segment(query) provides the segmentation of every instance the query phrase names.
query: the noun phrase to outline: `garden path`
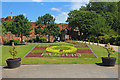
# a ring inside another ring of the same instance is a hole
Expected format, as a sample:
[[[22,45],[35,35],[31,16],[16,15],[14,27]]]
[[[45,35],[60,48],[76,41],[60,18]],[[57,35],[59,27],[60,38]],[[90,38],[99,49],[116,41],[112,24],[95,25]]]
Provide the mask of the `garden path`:
[[[114,49],[115,51],[120,53],[120,46],[111,45]],[[107,44],[98,44],[101,46],[105,46]],[[93,43],[96,45],[97,45],[97,43]],[[91,41],[90,44],[93,44]],[[79,42],[81,42],[80,40]],[[86,43],[88,43],[87,41]]]
[[[38,65],[22,65],[21,67],[14,69],[5,69],[4,67],[2,74],[3,74],[2,77],[5,78],[118,78],[118,65],[116,65],[113,67],[107,67],[99,66],[95,64],[40,64]]]

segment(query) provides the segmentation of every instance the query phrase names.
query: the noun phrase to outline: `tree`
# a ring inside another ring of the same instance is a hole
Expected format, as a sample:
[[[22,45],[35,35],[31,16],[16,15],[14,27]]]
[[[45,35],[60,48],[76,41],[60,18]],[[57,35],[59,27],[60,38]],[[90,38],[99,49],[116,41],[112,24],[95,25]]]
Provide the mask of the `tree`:
[[[39,34],[40,38],[41,36],[42,35],[44,34],[44,31],[42,27],[41,26],[37,26],[39,27],[35,28],[35,35],[38,34]]]
[[[44,33],[43,26],[44,25],[43,22],[43,17],[41,16],[42,17],[38,17],[38,21],[35,22],[36,26],[37,26],[39,27],[35,28],[35,34],[39,34],[40,38],[41,36],[40,35]]]
[[[94,24],[91,30],[91,34],[97,37],[98,40],[98,37],[102,35],[103,34],[102,30],[105,30],[107,28],[108,29],[106,22],[106,19],[100,15],[98,15],[97,18],[95,18]]]
[[[48,36],[48,42],[50,42],[50,35],[57,36],[59,33],[59,27],[54,23],[55,19],[53,18],[54,17],[49,14],[46,14],[44,15],[40,17],[39,16],[37,22],[36,20],[36,25],[38,25],[38,28],[36,30],[37,35],[39,33],[46,33]],[[45,24],[44,30],[43,32],[43,27]],[[58,31],[57,32],[57,30],[58,30]]]
[[[116,31],[118,31],[118,27],[119,23],[118,16],[119,12],[118,14],[119,9],[118,11],[119,5],[120,2],[98,2],[100,3],[96,2],[89,2],[91,3],[87,4],[87,10],[90,11],[94,11],[99,14],[103,16],[104,18],[105,16],[106,22],[107,23],[109,27],[112,27],[110,28]]]
[[[44,32],[49,36],[48,39],[49,43],[50,41],[50,37],[51,35],[55,37],[59,36],[60,32],[60,29],[57,24],[53,23],[50,24],[44,27]]]
[[[0,22],[0,36],[2,36],[2,26],[3,26]]]
[[[12,23],[8,21],[4,21],[2,24],[2,33],[5,34],[9,31],[13,30],[12,29],[12,24],[11,26]]]
[[[105,20],[102,16],[98,14],[94,11],[85,11],[75,10],[73,11],[72,11],[68,14],[69,16],[67,20],[68,23],[69,21],[69,26],[72,28],[70,29],[74,28],[72,29],[76,29],[76,27],[78,27],[80,34],[81,37],[84,37],[84,39],[88,36],[98,31],[93,30],[93,29],[97,29],[95,28],[100,29],[101,26],[102,28],[104,24],[105,27]],[[92,31],[96,31],[94,32]]]
[[[120,0],[118,3],[118,24],[120,24]],[[118,27],[117,31],[120,36],[120,25],[118,25]]]
[[[24,15],[18,15],[18,17],[17,15],[12,23],[12,28],[11,33],[15,34],[21,37],[21,43],[22,45],[23,37],[23,36],[27,36],[31,34],[30,32],[32,29],[31,30],[31,25],[27,18],[27,16],[25,19]]]

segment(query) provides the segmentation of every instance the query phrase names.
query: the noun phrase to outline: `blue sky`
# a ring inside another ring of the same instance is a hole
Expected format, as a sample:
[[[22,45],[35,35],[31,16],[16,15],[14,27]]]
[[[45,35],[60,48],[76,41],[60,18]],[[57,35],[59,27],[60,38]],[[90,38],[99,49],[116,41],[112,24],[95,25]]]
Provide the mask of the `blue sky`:
[[[67,14],[72,10],[78,9],[82,6],[83,6],[89,2],[41,2],[41,0],[34,0],[31,2],[14,2],[14,0],[12,2],[8,2],[7,0],[3,2],[2,3],[2,17],[12,16],[16,16],[17,15],[22,14],[27,17],[28,17],[29,20],[31,20],[31,22],[35,22],[39,16],[42,16],[47,13],[51,14],[56,19],[55,22],[58,23],[65,23],[66,20],[68,16]],[[13,14],[10,13],[13,12]]]

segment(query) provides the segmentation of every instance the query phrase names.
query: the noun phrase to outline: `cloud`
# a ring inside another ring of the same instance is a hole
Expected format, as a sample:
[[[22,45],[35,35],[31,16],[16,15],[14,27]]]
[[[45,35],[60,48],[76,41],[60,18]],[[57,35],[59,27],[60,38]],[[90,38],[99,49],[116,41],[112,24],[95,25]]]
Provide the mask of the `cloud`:
[[[42,2],[44,0],[31,0],[34,2]]]
[[[54,14],[53,16],[52,14],[53,18],[55,18]]]
[[[73,5],[64,5],[65,7],[69,7]]]
[[[26,13],[23,13],[24,16],[26,16]]]
[[[60,9],[58,8],[51,8],[51,10],[60,12]]]
[[[86,0],[82,1],[78,0],[78,2],[77,2],[74,0],[72,0],[72,1],[71,5],[72,3],[71,10],[78,10],[78,9],[82,7],[80,6],[85,6],[87,5],[84,5],[89,3],[89,0]],[[74,3],[74,1],[75,1],[75,2]]]
[[[65,23],[65,21],[66,21],[68,16],[68,12],[62,12],[61,14],[57,14],[59,15],[54,18],[56,19],[55,22],[58,23]]]
[[[41,5],[44,5],[44,3],[41,3]]]

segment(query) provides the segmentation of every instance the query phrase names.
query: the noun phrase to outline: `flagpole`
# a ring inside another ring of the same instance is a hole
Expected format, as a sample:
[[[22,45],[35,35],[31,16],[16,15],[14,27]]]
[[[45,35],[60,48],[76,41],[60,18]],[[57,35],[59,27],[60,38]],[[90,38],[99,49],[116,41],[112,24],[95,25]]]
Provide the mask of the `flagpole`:
[[[11,12],[11,18],[14,18],[12,16],[13,12]]]

